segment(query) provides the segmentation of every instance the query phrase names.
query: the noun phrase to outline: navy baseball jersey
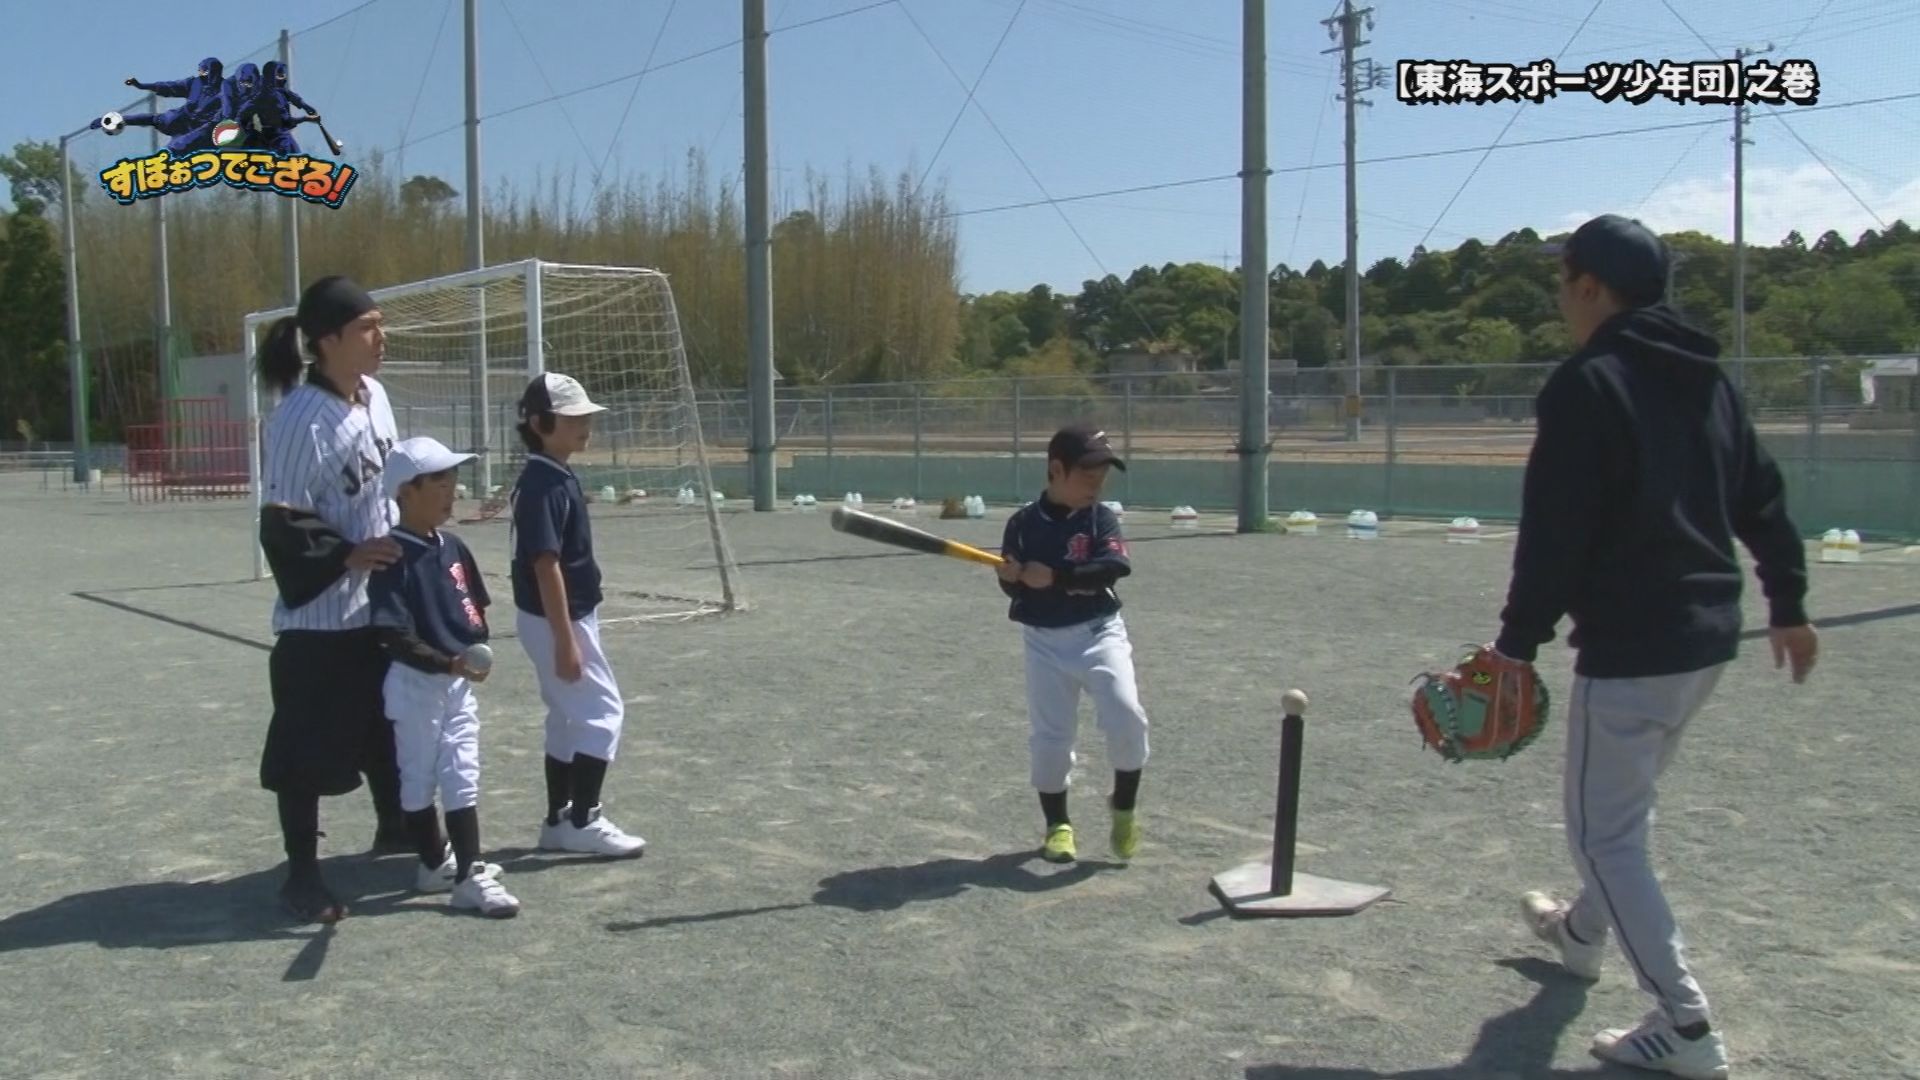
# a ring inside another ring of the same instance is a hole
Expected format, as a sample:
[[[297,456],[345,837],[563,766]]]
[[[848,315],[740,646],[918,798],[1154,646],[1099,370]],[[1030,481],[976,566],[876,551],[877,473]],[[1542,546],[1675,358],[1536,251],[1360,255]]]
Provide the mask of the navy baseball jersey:
[[[1042,496],[1011,514],[1001,544],[1003,556],[1023,563],[1038,562],[1054,570],[1055,580],[1052,588],[1035,590],[1019,584],[999,583],[1011,600],[1009,619],[1034,627],[1064,627],[1117,613],[1122,606],[1113,583],[1131,573],[1129,556],[1116,514],[1099,502],[1082,510],[1071,510]]]
[[[394,657],[410,666],[440,674],[449,673],[451,661],[470,646],[489,640],[485,610],[492,603],[472,554],[460,538],[441,530],[426,538],[398,526],[389,535],[401,544],[401,559],[371,575],[369,593],[372,627],[395,632],[402,646],[394,650]]]
[[[535,559],[549,552],[557,556],[567,596],[569,620],[578,621],[594,611],[602,601],[601,572],[594,560],[586,500],[577,476],[566,466],[546,456],[531,453],[511,495],[512,562],[510,575],[516,608],[542,618],[546,616],[534,570]]]

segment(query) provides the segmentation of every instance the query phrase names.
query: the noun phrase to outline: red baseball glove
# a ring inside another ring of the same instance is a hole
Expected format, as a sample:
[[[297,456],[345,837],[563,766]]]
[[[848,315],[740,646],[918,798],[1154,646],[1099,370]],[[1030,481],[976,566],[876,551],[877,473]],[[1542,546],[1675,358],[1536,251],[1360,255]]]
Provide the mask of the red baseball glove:
[[[1449,761],[1508,758],[1533,742],[1545,727],[1550,703],[1548,692],[1532,664],[1502,656],[1489,645],[1475,647],[1458,665],[1447,671],[1425,673],[1418,677],[1411,705],[1416,724],[1427,746]]]

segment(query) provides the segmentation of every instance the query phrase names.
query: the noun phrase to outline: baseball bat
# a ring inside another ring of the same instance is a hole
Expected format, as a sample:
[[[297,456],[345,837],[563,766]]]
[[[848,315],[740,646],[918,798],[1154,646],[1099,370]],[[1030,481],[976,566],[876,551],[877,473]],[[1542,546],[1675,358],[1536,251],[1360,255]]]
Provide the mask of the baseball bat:
[[[835,531],[918,552],[944,556],[994,566],[1000,565],[1003,561],[999,555],[956,541],[937,536],[914,527],[844,506],[835,508],[829,522]]]
[[[343,145],[328,132],[323,123],[315,117],[315,124],[330,148],[331,153],[337,157],[343,154]]]

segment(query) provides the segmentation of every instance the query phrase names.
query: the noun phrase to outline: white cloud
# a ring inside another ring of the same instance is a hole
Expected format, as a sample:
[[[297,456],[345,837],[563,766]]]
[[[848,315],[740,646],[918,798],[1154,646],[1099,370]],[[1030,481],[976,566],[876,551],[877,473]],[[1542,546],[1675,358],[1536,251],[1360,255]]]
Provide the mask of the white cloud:
[[[1819,164],[1810,162],[1791,168],[1756,166],[1747,170],[1745,189],[1745,232],[1748,243],[1760,246],[1776,245],[1791,231],[1798,230],[1809,244],[1831,228],[1851,243],[1867,230],[1880,228],[1871,215]],[[1629,213],[1660,233],[1695,230],[1731,243],[1733,227],[1733,182],[1731,169],[1721,175],[1677,180],[1660,187],[1636,213],[1622,207],[1613,212]],[[1920,176],[1894,188],[1842,172],[1847,184],[1888,226],[1898,219],[1920,229]],[[1565,215],[1556,227],[1569,231],[1595,214],[1584,212]]]

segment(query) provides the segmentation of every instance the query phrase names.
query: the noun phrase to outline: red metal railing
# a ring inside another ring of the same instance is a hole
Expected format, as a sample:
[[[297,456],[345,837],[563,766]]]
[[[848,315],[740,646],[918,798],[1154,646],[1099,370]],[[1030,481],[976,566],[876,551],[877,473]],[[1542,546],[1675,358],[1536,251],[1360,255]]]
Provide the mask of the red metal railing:
[[[163,401],[161,422],[127,427],[128,446],[126,480],[130,500],[137,503],[243,497],[250,493],[246,422],[229,420],[224,398],[185,398]]]

